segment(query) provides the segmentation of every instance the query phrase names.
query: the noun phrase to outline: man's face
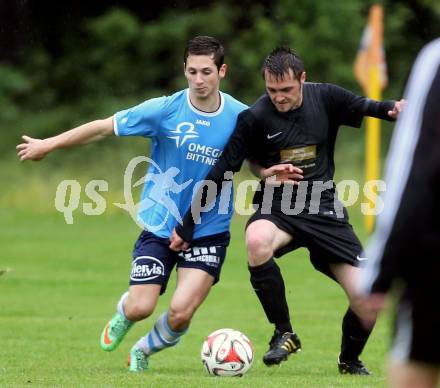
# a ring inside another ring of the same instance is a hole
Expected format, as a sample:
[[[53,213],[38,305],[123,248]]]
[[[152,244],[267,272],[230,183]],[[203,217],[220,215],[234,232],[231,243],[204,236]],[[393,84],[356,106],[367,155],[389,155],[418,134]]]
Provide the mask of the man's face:
[[[280,112],[287,112],[300,106],[302,102],[302,87],[305,80],[305,72],[302,73],[299,80],[294,77],[293,71],[289,68],[289,72],[284,74],[283,78],[277,78],[266,70],[265,73],[265,79],[266,91],[275,107]]]
[[[201,55],[189,55],[187,59],[184,71],[187,79],[191,96],[197,99],[204,100],[209,98],[217,93],[219,89],[219,84],[221,79],[224,78],[226,71],[226,66],[224,63],[218,70],[214,61],[213,56]]]

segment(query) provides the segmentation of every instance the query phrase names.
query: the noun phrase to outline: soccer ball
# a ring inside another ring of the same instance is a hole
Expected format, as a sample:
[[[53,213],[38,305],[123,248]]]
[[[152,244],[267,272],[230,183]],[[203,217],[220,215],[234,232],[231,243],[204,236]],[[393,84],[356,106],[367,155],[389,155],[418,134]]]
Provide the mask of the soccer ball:
[[[252,343],[244,334],[237,330],[227,328],[217,330],[210,334],[203,343],[201,353],[201,359],[208,373],[214,376],[241,376],[248,371],[252,364],[254,356]]]

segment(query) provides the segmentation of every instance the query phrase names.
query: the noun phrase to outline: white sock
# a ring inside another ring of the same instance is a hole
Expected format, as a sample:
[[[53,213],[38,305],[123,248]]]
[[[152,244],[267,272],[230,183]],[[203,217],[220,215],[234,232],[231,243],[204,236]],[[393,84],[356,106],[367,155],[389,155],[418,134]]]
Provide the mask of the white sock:
[[[125,316],[124,307],[124,303],[127,298],[129,294],[129,292],[125,292],[121,297],[117,305],[117,312],[120,314],[128,321],[127,317]]]
[[[176,332],[172,330],[169,326],[168,321],[168,313],[164,312],[158,319],[153,327],[147,335],[143,337],[136,343],[135,347],[142,349],[145,354],[149,356],[162,350],[166,348],[171,347],[175,345],[179,342],[181,336],[186,333],[187,328],[180,332]]]

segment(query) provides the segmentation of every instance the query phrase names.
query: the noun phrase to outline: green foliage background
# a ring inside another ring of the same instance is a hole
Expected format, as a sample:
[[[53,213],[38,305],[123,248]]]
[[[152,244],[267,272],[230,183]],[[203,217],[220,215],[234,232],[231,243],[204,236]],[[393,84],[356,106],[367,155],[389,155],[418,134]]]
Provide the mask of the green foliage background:
[[[182,51],[187,40],[194,35],[207,34],[220,38],[225,43],[230,71],[222,89],[250,104],[264,91],[259,71],[260,64],[267,53],[278,44],[286,44],[295,49],[305,60],[309,80],[338,83],[356,92],[361,92],[353,77],[352,66],[366,20],[368,6],[373,2],[364,0],[338,1],[275,0],[270,7],[255,2],[246,2],[241,5],[231,1],[207,3],[208,5],[190,9],[179,7],[178,2],[172,7],[166,8],[157,19],[142,23],[135,14],[123,8],[111,8],[100,16],[84,20],[75,31],[70,31],[62,37],[61,53],[57,56],[51,55],[38,40],[28,44],[16,63],[0,63],[0,125],[2,129],[1,151],[8,152],[23,132],[36,136],[48,136],[90,119],[110,115],[117,110],[130,106],[150,97],[170,93],[186,85],[182,72]],[[383,97],[399,97],[415,55],[424,43],[417,29],[432,28],[425,35],[440,35],[440,6],[438,2],[422,1],[415,2],[429,10],[436,23],[426,26],[405,2],[385,1],[385,45],[388,61],[390,84]]]
[[[163,8],[156,18],[144,22],[126,7],[110,8],[96,17],[81,18],[76,24],[70,21],[60,38],[58,51],[49,50],[43,39],[30,36],[14,60],[0,61],[0,181],[0,204],[17,205],[31,193],[42,196],[53,195],[54,188],[61,179],[104,179],[117,182],[109,187],[121,187],[123,170],[132,156],[148,153],[149,143],[138,139],[115,139],[69,151],[56,152],[40,164],[18,164],[14,148],[24,133],[34,137],[48,137],[93,119],[106,117],[151,97],[169,94],[185,86],[182,52],[187,40],[196,35],[206,34],[216,36],[224,43],[229,70],[221,89],[250,104],[265,91],[260,74],[260,65],[267,53],[279,44],[289,45],[304,59],[309,81],[337,83],[357,93],[362,93],[353,76],[352,68],[371,1],[359,0],[337,1],[276,0],[272,2],[246,1],[239,4],[233,1],[212,1],[200,6],[185,7],[189,2],[175,2]],[[384,92],[384,98],[400,98],[411,66],[420,48],[433,37],[440,35],[440,3],[427,0],[412,1],[384,1],[385,19],[385,49],[388,63],[389,85]],[[364,152],[364,131],[341,129],[336,154],[338,178],[362,179]],[[385,154],[393,125],[384,122],[382,154]]]

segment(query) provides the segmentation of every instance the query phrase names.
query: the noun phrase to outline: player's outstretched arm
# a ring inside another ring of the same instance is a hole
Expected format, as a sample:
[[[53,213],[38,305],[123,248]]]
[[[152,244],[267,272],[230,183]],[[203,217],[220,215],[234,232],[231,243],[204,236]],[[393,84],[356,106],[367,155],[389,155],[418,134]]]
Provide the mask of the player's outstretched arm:
[[[21,161],[30,160],[37,161],[42,159],[49,153],[59,148],[64,148],[91,143],[99,140],[114,133],[113,126],[113,116],[105,119],[93,121],[62,133],[56,136],[44,139],[36,139],[25,135],[22,136],[23,142],[16,147],[17,151],[17,154]]]

